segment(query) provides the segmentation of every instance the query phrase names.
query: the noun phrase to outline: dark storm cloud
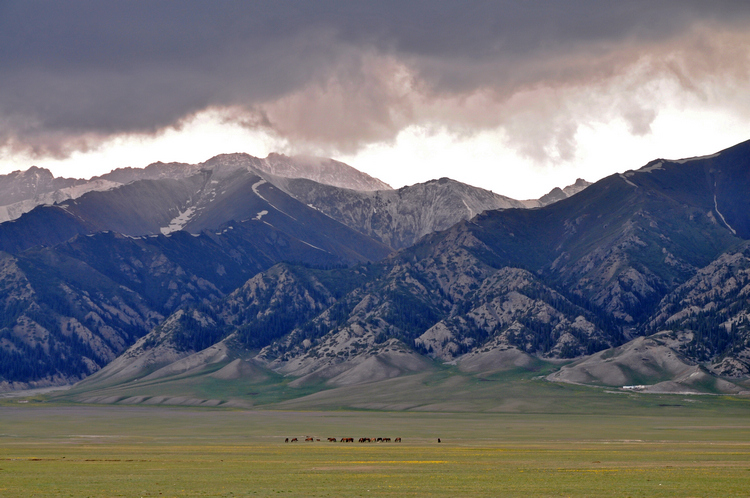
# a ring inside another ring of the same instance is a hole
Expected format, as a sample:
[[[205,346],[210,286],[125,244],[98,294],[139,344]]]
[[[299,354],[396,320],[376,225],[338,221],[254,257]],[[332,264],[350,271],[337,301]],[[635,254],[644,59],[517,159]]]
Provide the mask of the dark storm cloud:
[[[657,57],[681,51],[690,57],[662,64],[686,88],[701,92],[700,76],[719,70],[740,79],[746,78],[747,47],[733,47],[735,54],[725,54],[732,38],[717,42],[705,33],[741,32],[747,28],[750,6],[745,2],[666,1],[662,2],[379,1],[155,2],[0,1],[0,145],[44,155],[64,155],[120,133],[154,133],[207,108],[231,109],[230,117],[251,126],[263,126],[286,138],[351,151],[366,143],[392,139],[403,127],[416,123],[456,123],[468,130],[501,125],[520,134],[547,134],[562,155],[572,129],[559,96],[524,106],[522,93],[539,87],[552,88],[592,84],[611,78],[653,51]],[[646,133],[655,110],[624,103],[634,133]],[[698,26],[707,27],[693,38],[687,35]],[[532,124],[549,117],[546,128]]]

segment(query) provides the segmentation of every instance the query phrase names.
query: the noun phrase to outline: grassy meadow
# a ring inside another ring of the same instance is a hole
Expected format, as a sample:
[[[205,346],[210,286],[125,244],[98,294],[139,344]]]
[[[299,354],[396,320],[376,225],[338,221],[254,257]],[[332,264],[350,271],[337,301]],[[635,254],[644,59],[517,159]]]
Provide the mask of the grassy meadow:
[[[469,412],[341,410],[322,411],[254,410],[150,406],[75,405],[38,397],[27,400],[7,399],[0,403],[0,496],[136,497],[141,496],[700,496],[748,496],[750,484],[750,399],[714,396],[631,396],[588,390],[589,396],[602,398],[589,415],[572,409],[573,399],[555,413],[542,411],[481,413]],[[327,443],[327,437],[403,437],[403,443]],[[303,442],[305,435],[322,439],[318,442]],[[284,444],[285,438],[298,437],[301,442]]]

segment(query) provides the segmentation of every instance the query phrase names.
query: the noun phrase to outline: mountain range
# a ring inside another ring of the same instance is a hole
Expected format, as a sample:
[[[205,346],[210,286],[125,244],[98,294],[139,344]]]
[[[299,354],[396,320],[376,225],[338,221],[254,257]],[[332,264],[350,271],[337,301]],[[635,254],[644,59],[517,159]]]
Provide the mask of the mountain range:
[[[337,161],[271,155],[264,160],[241,154],[219,156],[199,165],[155,164],[143,170],[118,170],[93,180],[116,183],[116,187],[38,207],[0,226],[0,280],[4,313],[0,329],[1,378],[6,389],[82,380],[79,400],[114,402],[172,402],[180,396],[166,396],[188,380],[261,383],[280,378],[299,393],[381,381],[422,372],[442,363],[480,377],[511,369],[535,368],[541,362],[555,366],[548,380],[666,392],[741,392],[750,373],[750,248],[750,141],[709,156],[673,161],[658,158],[639,169],[612,175],[591,185],[582,181],[533,201],[517,201],[445,178],[396,190]],[[0,184],[16,203],[28,201],[31,182],[24,189]],[[156,384],[166,391],[153,395]]]

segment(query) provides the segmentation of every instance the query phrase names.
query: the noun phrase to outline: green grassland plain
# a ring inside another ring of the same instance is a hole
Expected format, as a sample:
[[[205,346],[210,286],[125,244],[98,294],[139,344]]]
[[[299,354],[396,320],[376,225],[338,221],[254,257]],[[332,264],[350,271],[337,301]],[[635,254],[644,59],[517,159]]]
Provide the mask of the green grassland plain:
[[[515,371],[480,376],[442,370],[340,388],[291,388],[286,380],[270,379],[264,383],[220,380],[204,376],[182,377],[140,385],[85,388],[83,384],[67,391],[34,397],[0,399],[0,496],[142,497],[243,496],[432,496],[511,497],[556,496],[709,497],[750,495],[750,400],[747,396],[648,394],[547,382],[536,372]],[[246,408],[128,405],[128,398],[132,396],[185,396],[246,404]],[[389,443],[330,443],[328,438],[390,437]],[[112,404],[86,404],[79,401],[93,394],[106,397]],[[300,439],[295,443],[284,443],[286,437]],[[304,442],[306,435],[321,441]]]
[[[635,405],[633,414],[602,411],[596,414],[321,411],[236,410],[201,408],[63,405],[54,403],[6,401],[0,407],[0,496],[126,496],[639,496],[747,496],[750,492],[750,420],[746,399],[703,397],[686,403],[681,396],[659,396],[649,415]],[[330,443],[327,437],[403,437],[403,443]],[[298,437],[300,442],[284,443],[286,437]],[[322,441],[303,442],[305,435]]]

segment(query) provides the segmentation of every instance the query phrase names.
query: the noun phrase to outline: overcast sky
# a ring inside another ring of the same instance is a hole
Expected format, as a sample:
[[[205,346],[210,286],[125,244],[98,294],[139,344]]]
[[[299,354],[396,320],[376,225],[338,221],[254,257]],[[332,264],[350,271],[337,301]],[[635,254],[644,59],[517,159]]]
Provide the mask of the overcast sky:
[[[651,1],[329,1],[145,2],[0,0],[0,174],[37,165],[51,168],[56,175],[86,177],[123,166],[142,167],[157,160],[199,162],[222,152],[244,152],[263,157],[272,151],[333,156],[396,186],[447,176],[518,198],[534,197],[582,177],[591,180],[639,166],[656,157],[677,158],[707,154],[750,138],[750,2]]]

